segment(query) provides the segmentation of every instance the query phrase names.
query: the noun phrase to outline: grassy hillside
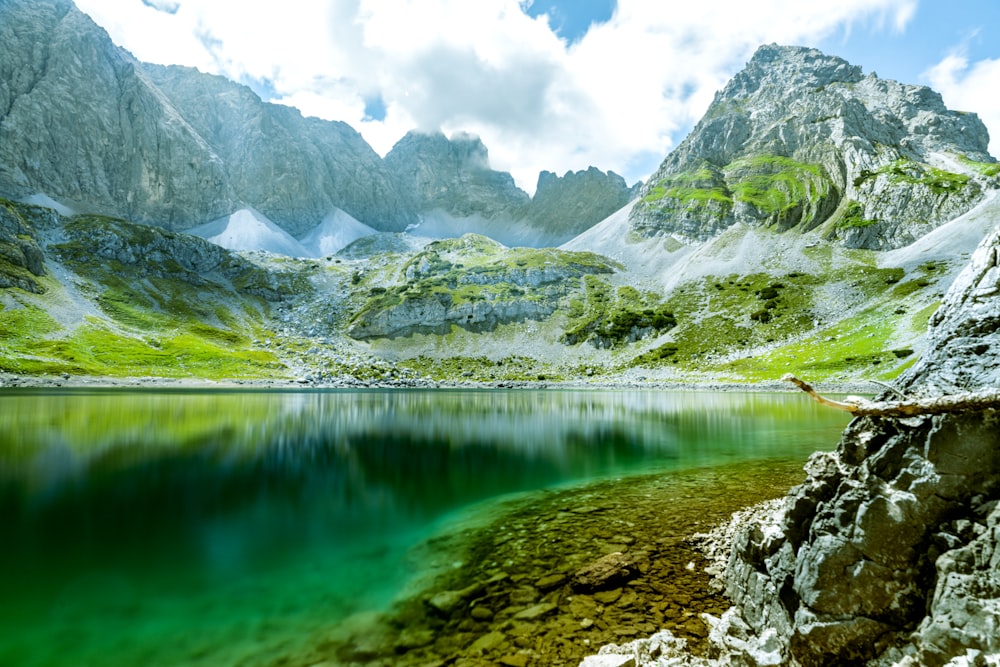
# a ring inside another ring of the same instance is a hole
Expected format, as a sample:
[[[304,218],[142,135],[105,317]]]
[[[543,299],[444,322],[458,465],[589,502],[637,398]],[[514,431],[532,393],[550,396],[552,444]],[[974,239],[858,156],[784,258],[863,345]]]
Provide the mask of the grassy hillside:
[[[509,248],[473,234],[411,250],[404,244],[388,244],[388,252],[349,252],[322,260],[299,260],[259,254],[237,255],[192,237],[101,216],[62,218],[42,209],[4,202],[4,211],[20,225],[21,244],[43,251],[44,273],[30,276],[35,288],[9,286],[0,290],[0,371],[19,374],[266,380],[302,378],[321,383],[438,381],[614,381],[619,379],[697,382],[776,380],[789,370],[814,380],[892,379],[917,358],[927,322],[953,275],[965,263],[960,248],[937,248],[925,261],[903,256],[897,266],[875,251],[846,249],[798,232],[731,230],[661,274],[639,273],[595,253]]]

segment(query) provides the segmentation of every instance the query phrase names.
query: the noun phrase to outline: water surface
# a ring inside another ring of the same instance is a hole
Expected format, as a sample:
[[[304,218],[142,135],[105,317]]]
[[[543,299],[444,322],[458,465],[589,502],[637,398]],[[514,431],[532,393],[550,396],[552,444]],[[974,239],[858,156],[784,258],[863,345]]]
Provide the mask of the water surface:
[[[493,501],[519,494],[655,473],[663,474],[748,461],[804,461],[813,450],[833,447],[847,419],[797,395],[644,391],[235,391],[34,390],[0,394],[0,665],[268,665],[309,648],[310,641],[349,617],[384,608],[420,571],[412,549],[472,506],[487,513]]]

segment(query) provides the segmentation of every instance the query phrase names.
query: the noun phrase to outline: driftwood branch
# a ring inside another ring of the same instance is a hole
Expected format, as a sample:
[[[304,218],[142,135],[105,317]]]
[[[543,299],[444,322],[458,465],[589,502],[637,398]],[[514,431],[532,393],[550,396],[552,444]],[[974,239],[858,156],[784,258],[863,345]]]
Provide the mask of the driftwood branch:
[[[786,374],[782,379],[793,383],[821,404],[860,416],[901,417],[936,414],[970,412],[1000,408],[1000,390],[990,390],[983,392],[954,394],[931,398],[894,401],[872,401],[858,396],[848,396],[842,402],[827,398],[816,392],[811,385],[790,374]]]

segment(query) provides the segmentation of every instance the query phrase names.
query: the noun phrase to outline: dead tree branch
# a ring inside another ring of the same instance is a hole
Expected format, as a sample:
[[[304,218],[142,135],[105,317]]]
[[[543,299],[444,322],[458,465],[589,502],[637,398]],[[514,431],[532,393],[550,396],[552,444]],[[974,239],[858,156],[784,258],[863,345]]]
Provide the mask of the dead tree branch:
[[[1000,408],[1000,390],[990,390],[983,392],[954,394],[931,398],[895,401],[872,401],[858,396],[847,396],[843,402],[826,398],[815,391],[812,386],[791,374],[785,374],[782,379],[793,383],[819,403],[836,409],[843,410],[858,416],[901,417],[950,413],[972,412]]]

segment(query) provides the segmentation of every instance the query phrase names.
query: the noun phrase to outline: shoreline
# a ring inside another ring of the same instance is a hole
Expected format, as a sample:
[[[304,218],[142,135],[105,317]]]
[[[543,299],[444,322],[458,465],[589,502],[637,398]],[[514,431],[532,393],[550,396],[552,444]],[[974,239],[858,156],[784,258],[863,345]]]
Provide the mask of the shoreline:
[[[372,627],[348,627],[306,657],[322,665],[323,661],[379,667],[436,664],[474,660],[474,664],[542,664],[573,667],[603,647],[639,640],[667,629],[697,655],[706,650],[710,628],[701,614],[720,616],[732,605],[718,581],[722,552],[730,550],[734,520],[767,511],[769,505],[782,501],[775,485],[794,485],[803,475],[798,463],[760,460],[746,464],[698,467],[666,476],[659,472],[629,479],[605,479],[575,488],[545,490],[530,499],[520,498],[502,503],[486,520],[429,539],[426,546],[414,550],[414,557],[426,556],[424,551],[461,553],[461,568],[445,567],[396,599]],[[581,571],[614,557],[630,572],[620,580],[588,587],[580,584]],[[683,503],[686,511],[672,512],[663,509]]]
[[[706,392],[789,393],[801,393],[799,389],[790,383],[782,381],[739,382],[639,381],[628,379],[545,381],[510,381],[482,382],[469,380],[451,381],[418,380],[370,381],[346,378],[333,382],[317,382],[299,379],[287,380],[248,379],[214,380],[195,378],[80,376],[64,374],[59,376],[23,375],[0,373],[0,392],[10,389],[146,388],[150,389],[209,390],[215,389],[240,390],[362,390],[366,389],[389,390],[547,390],[628,390],[643,389],[665,391]],[[833,380],[810,382],[821,393],[874,395],[884,389],[874,382]]]

